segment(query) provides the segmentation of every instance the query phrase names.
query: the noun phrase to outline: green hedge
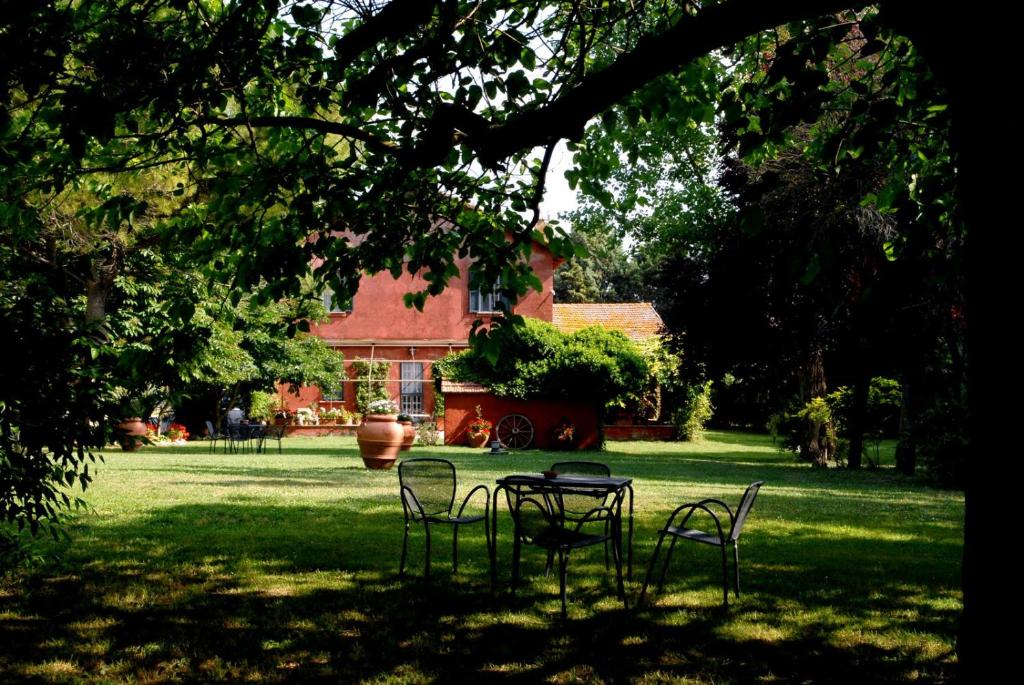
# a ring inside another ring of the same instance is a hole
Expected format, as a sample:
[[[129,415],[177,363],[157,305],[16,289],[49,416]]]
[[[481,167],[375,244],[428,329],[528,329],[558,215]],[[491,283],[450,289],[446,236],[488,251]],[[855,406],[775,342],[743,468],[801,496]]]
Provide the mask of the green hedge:
[[[562,334],[551,324],[535,319],[524,319],[522,324],[505,323],[493,327],[485,339],[486,344],[477,344],[468,351],[451,355],[434,363],[434,378],[458,381],[473,381],[489,387],[497,396],[521,399],[551,398],[607,404],[623,403],[644,391],[650,371],[642,353],[623,333],[595,327],[586,328],[570,334]]]

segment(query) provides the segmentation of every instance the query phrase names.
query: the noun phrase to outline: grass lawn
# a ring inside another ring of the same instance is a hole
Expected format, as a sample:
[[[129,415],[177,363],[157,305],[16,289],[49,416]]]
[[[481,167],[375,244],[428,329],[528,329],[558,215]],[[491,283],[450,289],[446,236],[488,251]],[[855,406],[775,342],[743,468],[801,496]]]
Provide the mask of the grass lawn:
[[[690,544],[677,549],[664,591],[641,609],[626,611],[614,596],[613,574],[605,574],[600,545],[576,553],[569,563],[569,616],[561,621],[557,577],[544,578],[542,551],[525,549],[525,584],[514,598],[508,591],[511,524],[503,508],[499,520],[499,593],[491,596],[482,526],[468,527],[460,536],[460,573],[450,575],[450,532],[436,526],[432,580],[422,582],[423,535],[413,535],[408,579],[396,577],[403,528],[396,473],[363,470],[353,438],[286,439],[283,454],[209,455],[205,444],[108,453],[86,495],[94,510],[80,515],[57,563],[0,580],[0,682],[430,682],[824,682],[933,681],[951,679],[953,642],[961,604],[959,585],[963,510],[962,493],[930,488],[884,468],[859,473],[811,468],[774,449],[766,436],[712,432],[704,443],[610,443],[608,451],[587,455],[636,480],[635,574],[626,591],[636,599],[658,530],[671,510],[685,501],[718,496],[733,505],[752,480],[767,479],[740,541],[744,596],[722,610],[718,549]],[[414,448],[412,455],[442,455],[457,463],[461,493],[506,473],[541,470],[565,455],[532,451],[500,457],[462,448]]]

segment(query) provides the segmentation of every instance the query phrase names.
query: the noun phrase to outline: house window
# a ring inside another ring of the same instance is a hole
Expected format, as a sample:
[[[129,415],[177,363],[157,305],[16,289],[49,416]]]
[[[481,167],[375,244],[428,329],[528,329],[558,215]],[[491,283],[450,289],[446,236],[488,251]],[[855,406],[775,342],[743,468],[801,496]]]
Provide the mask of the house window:
[[[323,291],[322,299],[325,309],[330,313],[351,313],[353,310],[352,299],[341,302],[334,302],[333,292],[328,288]]]
[[[424,371],[423,364],[419,362],[402,362],[400,366],[400,412],[412,415],[423,414],[423,385]]]
[[[501,282],[499,278],[494,284],[490,292],[484,292],[477,288],[470,290],[470,312],[475,313],[497,313],[501,311],[500,303],[505,302],[507,311],[511,312],[513,303],[506,297],[500,293]]]
[[[336,402],[343,402],[345,398],[344,387],[344,381],[339,380],[335,385],[326,387],[321,387],[321,401]]]

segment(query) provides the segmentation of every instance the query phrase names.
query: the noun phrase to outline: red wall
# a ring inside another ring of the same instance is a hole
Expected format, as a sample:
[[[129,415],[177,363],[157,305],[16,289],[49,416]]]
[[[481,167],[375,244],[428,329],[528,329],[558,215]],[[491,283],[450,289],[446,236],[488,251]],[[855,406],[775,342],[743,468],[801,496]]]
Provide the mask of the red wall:
[[[425,379],[432,379],[431,362],[466,346],[473,321],[488,316],[469,312],[468,269],[473,260],[465,258],[457,261],[462,276],[451,280],[443,294],[427,299],[423,312],[404,306],[403,294],[424,289],[427,284],[421,277],[405,274],[395,280],[388,272],[363,277],[351,313],[329,314],[329,321],[311,326],[312,332],[326,340],[345,356],[347,369],[355,359],[391,360],[388,394],[397,402],[399,394],[400,361],[423,361]],[[515,313],[551,322],[553,315],[553,274],[556,267],[550,251],[535,243],[530,262],[533,271],[542,284],[542,292],[530,291],[518,300],[513,309]],[[344,402],[322,402],[319,388],[302,388],[299,396],[278,388],[286,406],[291,410],[317,403],[324,407],[344,406],[350,411],[356,411],[354,382],[346,381]],[[432,414],[434,406],[434,383],[424,383],[424,413]]]
[[[404,306],[403,294],[425,289],[428,283],[420,277],[404,274],[396,280],[387,272],[363,277],[353,301],[352,314],[331,314],[329,321],[312,327],[313,333],[330,340],[467,340],[474,320],[482,316],[469,312],[469,290],[468,269],[472,260],[466,258],[457,261],[462,276],[451,280],[447,288],[439,296],[427,298],[423,312]],[[542,292],[530,290],[516,302],[513,312],[551,322],[553,315],[553,280],[554,266],[551,252],[536,245],[529,264],[542,284]]]
[[[489,393],[448,393],[445,397],[445,443],[449,445],[468,445],[466,434],[469,422],[476,417],[475,405],[481,405],[483,417],[493,423],[496,428],[500,419],[508,414],[523,414],[533,423],[535,435],[532,447],[547,449],[552,447],[550,433],[564,418],[568,418],[576,427],[577,449],[590,449],[599,447],[598,421],[597,408],[592,405],[552,400],[522,400],[499,398]],[[492,428],[491,440],[497,436]]]

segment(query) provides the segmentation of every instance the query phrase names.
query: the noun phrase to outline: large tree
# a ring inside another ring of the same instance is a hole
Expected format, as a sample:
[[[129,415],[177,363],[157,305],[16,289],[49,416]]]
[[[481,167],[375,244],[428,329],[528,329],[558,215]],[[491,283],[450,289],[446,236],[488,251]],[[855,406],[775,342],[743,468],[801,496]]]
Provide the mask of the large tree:
[[[552,147],[561,139],[579,139],[590,120],[620,103],[639,116],[690,118],[706,116],[715,104],[688,89],[693,61],[786,24],[788,33],[821,32],[826,43],[846,40],[825,26],[860,23],[866,15],[913,40],[949,95],[949,129],[934,132],[951,140],[956,175],[946,179],[968,230],[967,307],[973,450],[981,454],[999,451],[990,423],[1009,423],[1010,404],[982,391],[983,383],[1017,375],[1019,361],[982,303],[1003,301],[1015,291],[996,198],[1010,198],[1008,181],[983,164],[983,154],[1001,142],[990,120],[1006,62],[993,55],[1011,24],[984,7],[940,11],[922,0],[882,0],[874,10],[848,0],[727,0],[707,3],[412,0],[286,3],[269,0],[151,0],[145,1],[0,3],[0,211],[9,259],[22,259],[21,246],[39,241],[42,211],[51,197],[85,175],[173,164],[184,173],[182,210],[163,221],[164,234],[212,257],[212,270],[243,290],[257,285],[268,300],[300,292],[300,275],[318,257],[316,277],[344,296],[356,290],[360,272],[418,270],[428,278],[427,292],[409,296],[416,305],[455,275],[454,255],[471,255],[488,281],[500,276],[507,289],[521,291],[537,283],[520,260],[534,239],[546,240],[557,253],[570,247],[554,227],[534,232]],[[968,484],[964,574],[965,610],[959,654],[966,663],[983,664],[977,607],[990,602],[993,585],[978,580],[977,525],[990,516],[990,497],[974,468]],[[108,220],[129,224],[138,206],[113,189],[99,200]],[[23,287],[3,312],[27,336],[27,299],[50,293]],[[822,84],[817,78],[797,79],[788,93],[812,103]],[[61,449],[71,452],[95,445],[93,435],[69,430]],[[64,287],[99,312],[105,290]],[[76,427],[98,419],[84,400],[69,420]],[[86,354],[64,360],[79,373],[89,362]],[[868,138],[888,135],[885,129],[866,127]],[[72,326],[71,342],[88,334]],[[339,227],[359,235],[351,241]]]

